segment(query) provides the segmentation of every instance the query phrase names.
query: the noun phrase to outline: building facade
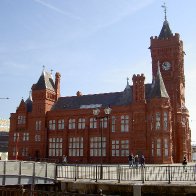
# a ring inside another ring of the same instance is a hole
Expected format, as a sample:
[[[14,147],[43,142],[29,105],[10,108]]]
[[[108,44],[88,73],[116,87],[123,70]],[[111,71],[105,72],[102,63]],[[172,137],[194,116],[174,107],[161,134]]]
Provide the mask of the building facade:
[[[60,161],[63,155],[67,156],[68,162],[73,163],[77,162],[82,163],[127,163],[129,154],[131,153],[145,156],[147,163],[165,163],[182,162],[185,153],[190,161],[191,159],[191,131],[189,125],[189,113],[185,105],[185,93],[184,58],[183,43],[180,39],[180,34],[172,34],[166,16],[159,36],[150,37],[150,47],[152,62],[152,83],[145,84],[145,78],[144,74],[133,75],[132,80],[132,86],[127,82],[125,89],[120,92],[85,95],[78,91],[76,96],[66,97],[60,97],[60,73],[56,73],[54,81],[51,74],[44,70],[41,75],[36,84],[32,84],[32,93],[26,101],[22,99],[15,113],[11,113],[10,122],[9,153],[9,159],[19,159],[26,160],[30,157],[38,160],[44,158],[54,158]],[[98,116],[93,115],[93,109],[99,108],[100,112]],[[111,109],[111,114],[105,114],[104,109],[110,107]]]

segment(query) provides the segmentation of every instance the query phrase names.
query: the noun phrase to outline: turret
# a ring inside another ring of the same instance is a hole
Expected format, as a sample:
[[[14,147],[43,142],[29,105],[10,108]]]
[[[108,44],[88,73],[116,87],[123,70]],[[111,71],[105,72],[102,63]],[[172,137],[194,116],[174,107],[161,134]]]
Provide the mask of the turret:
[[[145,88],[144,84],[145,78],[143,74],[139,75],[140,74],[136,75],[134,74],[132,79],[133,83],[133,101],[136,102],[144,102],[145,100]]]

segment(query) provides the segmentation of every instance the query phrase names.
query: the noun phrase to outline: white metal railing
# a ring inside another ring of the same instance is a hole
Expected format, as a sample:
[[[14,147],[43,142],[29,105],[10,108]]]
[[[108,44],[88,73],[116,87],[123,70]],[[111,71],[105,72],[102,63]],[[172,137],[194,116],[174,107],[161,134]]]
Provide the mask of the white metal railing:
[[[7,185],[28,184],[49,184],[53,183],[56,178],[56,164],[52,163],[41,162],[25,161],[18,161],[12,160],[14,161],[0,161],[0,185]]]

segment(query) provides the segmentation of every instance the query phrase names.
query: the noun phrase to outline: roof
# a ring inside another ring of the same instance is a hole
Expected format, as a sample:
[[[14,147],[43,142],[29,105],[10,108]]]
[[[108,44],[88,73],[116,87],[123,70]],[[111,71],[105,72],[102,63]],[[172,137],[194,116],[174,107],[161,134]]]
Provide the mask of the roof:
[[[132,99],[132,91],[131,89],[127,90],[125,89],[124,91],[120,92],[108,93],[100,94],[84,95],[80,96],[64,97],[60,97],[56,103],[53,107],[52,110],[74,109],[84,108],[88,108],[101,107],[114,106],[127,105],[131,103]]]
[[[169,24],[167,20],[165,20],[162,27],[161,31],[159,35],[159,39],[166,39],[172,36],[173,35],[171,30],[169,26]]]
[[[129,86],[129,88],[126,86],[125,90],[121,92],[115,92],[99,94],[95,94],[78,96],[64,97],[60,97],[52,108],[53,111],[57,110],[78,109],[93,108],[97,107],[118,106],[128,105],[132,103],[132,92],[133,86]],[[150,84],[145,84],[145,96],[147,100],[156,97],[160,98],[165,97],[169,97],[165,88],[165,86],[163,82],[162,77],[159,69],[159,74],[158,72],[157,77],[154,85]]]
[[[32,98],[31,93],[30,93],[28,98],[25,102],[27,110],[27,112],[31,112],[32,110]]]
[[[37,83],[35,84],[34,89],[37,90],[49,89],[53,91],[55,91],[55,86],[54,82],[52,78],[52,75],[44,70],[43,71]]]
[[[160,70],[160,68],[158,64],[158,68],[156,77],[154,81],[153,82],[152,86],[152,90],[150,94],[150,97],[153,98],[161,98],[166,97],[164,98],[169,98],[169,96],[165,87],[162,77]]]

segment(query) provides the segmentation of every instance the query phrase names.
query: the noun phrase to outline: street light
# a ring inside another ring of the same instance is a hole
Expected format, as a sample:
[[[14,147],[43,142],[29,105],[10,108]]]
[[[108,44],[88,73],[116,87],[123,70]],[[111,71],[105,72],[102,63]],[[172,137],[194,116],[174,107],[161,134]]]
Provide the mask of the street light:
[[[4,98],[5,97],[0,97],[0,99],[10,99],[8,97]]]
[[[103,161],[103,143],[102,145],[103,141],[103,119],[105,118],[109,119],[108,118],[111,113],[112,109],[109,107],[108,107],[104,109],[104,114],[103,116],[99,116],[100,112],[101,112],[99,108],[97,108],[93,109],[93,115],[94,115],[96,119],[102,120],[100,124],[101,132],[101,160],[100,175],[100,179],[103,179],[103,165],[102,167]]]

